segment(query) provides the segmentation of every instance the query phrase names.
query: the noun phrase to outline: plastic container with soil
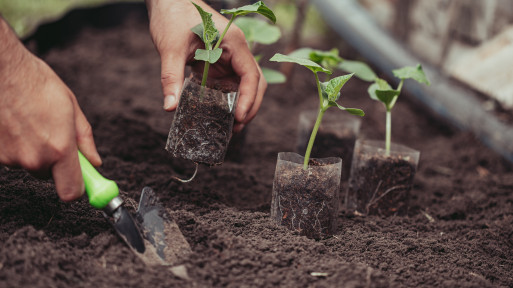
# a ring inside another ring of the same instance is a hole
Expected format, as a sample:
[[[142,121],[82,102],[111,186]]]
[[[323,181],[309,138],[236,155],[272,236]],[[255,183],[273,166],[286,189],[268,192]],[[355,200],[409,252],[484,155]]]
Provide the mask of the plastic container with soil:
[[[352,115],[344,113],[335,113],[339,111],[326,111],[323,122],[320,126],[315,140],[315,144],[312,148],[311,156],[316,158],[339,157],[343,159],[342,181],[347,181],[349,177],[355,142],[361,126],[361,119]],[[309,136],[311,135],[317,116],[318,111],[310,110],[301,112],[299,119],[296,152],[303,153],[307,148]]]
[[[271,212],[271,216],[275,222],[312,239],[322,239],[334,234],[337,226],[336,221],[339,208],[340,186],[342,159],[336,157],[317,159],[311,158],[307,171],[303,169],[304,157],[296,153],[288,152],[280,152],[278,156],[273,186]]]
[[[238,84],[233,82],[208,79],[207,87],[201,87],[200,82],[195,76],[185,79],[180,99],[170,130],[166,146],[166,150],[171,153],[173,157],[184,159],[212,166],[222,164],[224,159],[231,136],[234,120],[234,114],[238,98]]]
[[[403,215],[407,213],[408,207],[409,194],[411,189],[419,160],[420,152],[402,145],[392,143],[389,155],[387,155],[384,141],[376,141],[357,139],[355,146],[354,153],[348,187],[345,200],[347,213],[353,213],[356,215],[378,215],[382,216]]]

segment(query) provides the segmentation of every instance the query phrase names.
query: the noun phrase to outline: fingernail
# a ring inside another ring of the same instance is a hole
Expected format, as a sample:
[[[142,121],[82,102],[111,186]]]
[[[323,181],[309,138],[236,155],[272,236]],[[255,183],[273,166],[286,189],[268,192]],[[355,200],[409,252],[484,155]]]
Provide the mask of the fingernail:
[[[245,113],[242,117],[242,121],[240,122],[242,122],[246,119],[247,115],[247,113]]]
[[[176,101],[176,97],[173,95],[166,95],[164,101],[164,108],[165,110],[169,109],[175,105]]]

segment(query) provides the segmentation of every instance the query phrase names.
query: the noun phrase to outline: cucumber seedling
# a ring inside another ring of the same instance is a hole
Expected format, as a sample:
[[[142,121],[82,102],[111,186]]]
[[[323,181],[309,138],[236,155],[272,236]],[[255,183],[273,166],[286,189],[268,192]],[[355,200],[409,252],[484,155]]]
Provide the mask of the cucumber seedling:
[[[304,159],[303,167],[304,171],[308,169],[310,154],[320,125],[324,114],[329,107],[337,107],[341,110],[347,111],[351,114],[361,116],[365,115],[361,109],[353,108],[347,108],[340,105],[336,102],[340,97],[340,91],[344,84],[354,75],[354,73],[336,77],[326,82],[320,82],[319,79],[318,73],[321,72],[331,75],[331,71],[308,59],[289,56],[277,53],[269,61],[295,63],[307,68],[314,73],[316,81],[319,99],[319,104],[318,113],[315,124],[310,137]]]
[[[359,61],[345,59],[339,56],[339,50],[335,48],[327,51],[313,49],[311,48],[299,48],[288,55],[290,56],[308,59],[331,71],[338,69],[350,73],[354,73],[354,76],[362,80],[369,82],[373,82],[377,77],[373,71],[366,63]],[[330,75],[326,74],[326,80],[330,80]]]
[[[256,13],[262,15],[274,23],[276,22],[276,18],[274,14],[261,0],[251,5],[246,5],[238,8],[228,9],[229,10],[223,9],[219,12],[231,16],[227,25],[224,29],[221,35],[219,33],[212,18],[212,14],[205,11],[198,5],[193,2],[201,17],[202,22],[190,30],[199,36],[205,45],[205,49],[196,49],[194,60],[205,61],[205,63],[201,85],[204,88],[206,85],[210,63],[211,65],[217,62],[221,56],[222,52],[220,45],[229,28],[235,19],[240,16],[244,16],[251,13]]]
[[[376,78],[374,83],[368,87],[368,92],[371,98],[380,102],[383,103],[386,109],[386,139],[385,141],[386,155],[390,155],[391,139],[391,111],[395,104],[402,89],[405,79],[412,79],[424,84],[431,85],[419,63],[416,67],[408,66],[398,69],[392,71],[395,77],[400,79],[397,89],[393,89],[388,82],[380,78]]]

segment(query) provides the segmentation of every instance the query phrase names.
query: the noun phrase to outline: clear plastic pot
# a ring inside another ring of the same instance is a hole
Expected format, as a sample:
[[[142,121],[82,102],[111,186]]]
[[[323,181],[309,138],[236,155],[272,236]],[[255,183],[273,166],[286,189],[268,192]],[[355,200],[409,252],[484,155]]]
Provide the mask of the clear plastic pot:
[[[294,231],[313,239],[321,239],[334,234],[337,226],[336,221],[339,209],[340,185],[342,160],[337,157],[318,159],[311,159],[308,170],[303,170],[303,163],[304,157],[296,153],[288,152],[280,152],[278,157],[273,185],[271,215],[278,225],[283,225]]]
[[[407,213],[408,207],[409,195],[417,168],[420,152],[402,145],[392,143],[390,154],[387,155],[384,141],[377,141],[357,139],[355,146],[354,153],[348,187],[345,199],[346,207],[346,211],[358,215],[367,215],[371,214],[384,216],[397,215],[403,215]]]
[[[232,134],[232,130],[234,121],[234,114],[238,98],[238,92],[230,92],[238,89],[235,83],[227,82],[219,82],[208,83],[207,87],[203,87],[193,78],[187,78],[184,83],[178,107],[175,113],[169,134],[166,146],[166,150],[175,157],[209,165],[218,165],[223,163],[229,141]],[[219,89],[208,88],[214,87]]]
[[[339,157],[343,159],[342,180],[345,181],[349,178],[349,174],[354,147],[361,124],[361,119],[356,116],[333,109],[325,112],[323,119],[319,128],[311,154],[311,157],[321,158],[330,157]],[[297,137],[296,152],[303,155],[306,150],[310,136],[317,118],[318,111],[314,110],[308,110],[302,112],[299,117],[298,132]]]

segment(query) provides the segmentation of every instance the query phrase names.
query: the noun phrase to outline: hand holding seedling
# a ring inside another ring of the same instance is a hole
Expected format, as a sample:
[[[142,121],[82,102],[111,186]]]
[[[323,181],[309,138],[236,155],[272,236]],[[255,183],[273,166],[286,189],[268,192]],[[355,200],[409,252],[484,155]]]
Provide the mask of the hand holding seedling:
[[[430,84],[420,64],[415,67],[408,66],[398,69],[392,71],[395,76],[400,79],[400,82],[397,89],[393,89],[384,79],[377,78],[373,84],[369,86],[368,91],[371,98],[380,102],[383,103],[386,109],[386,150],[387,156],[390,152],[391,142],[391,111],[395,104],[404,84],[404,80],[411,79],[423,84],[430,85]]]
[[[350,74],[334,78],[326,82],[320,82],[319,79],[318,72],[322,72],[327,74],[331,74],[331,71],[310,60],[302,58],[298,58],[277,53],[269,61],[295,63],[304,66],[314,73],[318,90],[319,102],[319,109],[318,114],[307,148],[304,159],[303,169],[306,170],[308,167],[311,151],[315,140],[316,135],[322,120],[322,118],[327,109],[331,107],[337,107],[341,110],[346,111],[353,115],[364,116],[364,112],[360,109],[354,108],[347,108],[342,106],[337,103],[340,97],[340,90],[344,85],[354,74]]]
[[[213,56],[217,56],[216,52],[203,51],[208,50],[202,39],[193,33],[190,29],[203,22],[202,17],[195,6],[188,0],[176,0],[168,1],[146,0],[150,17],[150,31],[157,49],[160,54],[162,63],[161,72],[161,80],[165,97],[164,108],[168,111],[174,110],[177,106],[184,79],[184,69],[186,64],[190,64],[195,72],[201,74],[205,69],[205,61],[195,61],[196,50],[202,51],[197,58],[206,55],[207,59],[214,60]],[[208,77],[217,78],[227,78],[240,79],[240,94],[235,116],[236,124],[234,128],[235,132],[240,131],[256,114],[260,106],[267,85],[258,66],[247,45],[242,31],[234,25],[228,26],[229,20],[201,1],[193,2],[205,12],[212,14],[211,19],[217,31],[223,31],[224,36],[219,45],[212,43],[211,49],[219,48],[223,51],[219,59],[208,68]],[[230,10],[225,11],[230,15]]]
[[[101,159],[97,152],[91,132],[91,127],[79,107],[75,97],[71,91],[51,69],[42,61],[29,52],[18,40],[5,21],[0,17],[0,77],[0,163],[10,166],[24,168],[36,176],[45,177],[53,176],[59,197],[66,202],[80,197],[84,192],[84,186],[77,151],[77,146],[88,159],[92,163],[96,166],[101,165]]]

